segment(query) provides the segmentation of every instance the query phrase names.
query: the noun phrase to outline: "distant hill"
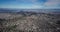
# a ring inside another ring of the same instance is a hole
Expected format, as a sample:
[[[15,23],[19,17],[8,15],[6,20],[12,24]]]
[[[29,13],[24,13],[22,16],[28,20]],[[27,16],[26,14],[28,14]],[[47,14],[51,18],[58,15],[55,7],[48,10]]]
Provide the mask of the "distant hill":
[[[27,13],[25,12],[30,13],[28,12],[32,13],[30,12],[39,13],[60,13],[60,9],[10,9],[4,8],[0,8],[0,14],[2,11],[3,13],[6,12],[6,13],[9,12],[13,13],[11,12],[20,13]]]

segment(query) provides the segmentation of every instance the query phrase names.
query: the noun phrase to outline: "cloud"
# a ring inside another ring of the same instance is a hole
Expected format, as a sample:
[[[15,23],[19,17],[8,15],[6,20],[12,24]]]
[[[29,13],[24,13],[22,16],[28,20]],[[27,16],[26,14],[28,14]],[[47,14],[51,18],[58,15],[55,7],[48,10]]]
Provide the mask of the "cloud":
[[[43,4],[46,6],[51,6],[49,7],[58,6],[60,4],[60,0],[46,0],[48,1]]]
[[[29,1],[31,3],[31,7],[37,8],[41,8],[39,7],[43,8],[48,7],[49,8],[53,8],[60,7],[60,0],[18,0],[16,1],[20,1],[28,3],[29,6]]]
[[[15,0],[18,1],[27,2],[29,4],[30,1],[31,5],[31,6],[36,8],[40,7],[40,3],[41,4],[39,0]]]

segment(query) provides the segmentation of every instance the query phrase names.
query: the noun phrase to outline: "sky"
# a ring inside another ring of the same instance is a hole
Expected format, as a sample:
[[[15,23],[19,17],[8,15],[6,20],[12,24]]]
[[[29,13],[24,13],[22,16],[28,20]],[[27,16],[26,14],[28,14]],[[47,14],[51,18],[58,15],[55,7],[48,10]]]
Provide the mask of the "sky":
[[[27,9],[51,9],[56,8],[60,8],[60,0],[0,0],[0,8],[14,8]]]

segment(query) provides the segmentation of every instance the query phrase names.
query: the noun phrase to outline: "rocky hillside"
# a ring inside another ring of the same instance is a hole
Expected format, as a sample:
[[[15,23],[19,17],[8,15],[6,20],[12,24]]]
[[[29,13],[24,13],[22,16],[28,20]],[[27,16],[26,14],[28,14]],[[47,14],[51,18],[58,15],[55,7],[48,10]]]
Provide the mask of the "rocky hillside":
[[[33,14],[30,15],[26,14],[18,14],[14,13],[16,14],[6,13],[0,13],[0,32],[60,32],[60,15],[48,14],[43,14],[45,13],[41,14],[35,14],[37,15]]]

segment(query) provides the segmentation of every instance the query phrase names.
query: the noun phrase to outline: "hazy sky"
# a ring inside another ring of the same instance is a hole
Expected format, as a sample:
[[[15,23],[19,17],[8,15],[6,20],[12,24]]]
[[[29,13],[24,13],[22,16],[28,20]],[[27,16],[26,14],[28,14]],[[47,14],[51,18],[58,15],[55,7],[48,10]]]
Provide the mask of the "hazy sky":
[[[32,8],[33,9],[40,8],[38,9],[45,8],[50,8],[48,9],[53,8],[60,8],[60,0],[0,0],[0,8],[18,8],[27,9],[25,8],[30,9]]]

